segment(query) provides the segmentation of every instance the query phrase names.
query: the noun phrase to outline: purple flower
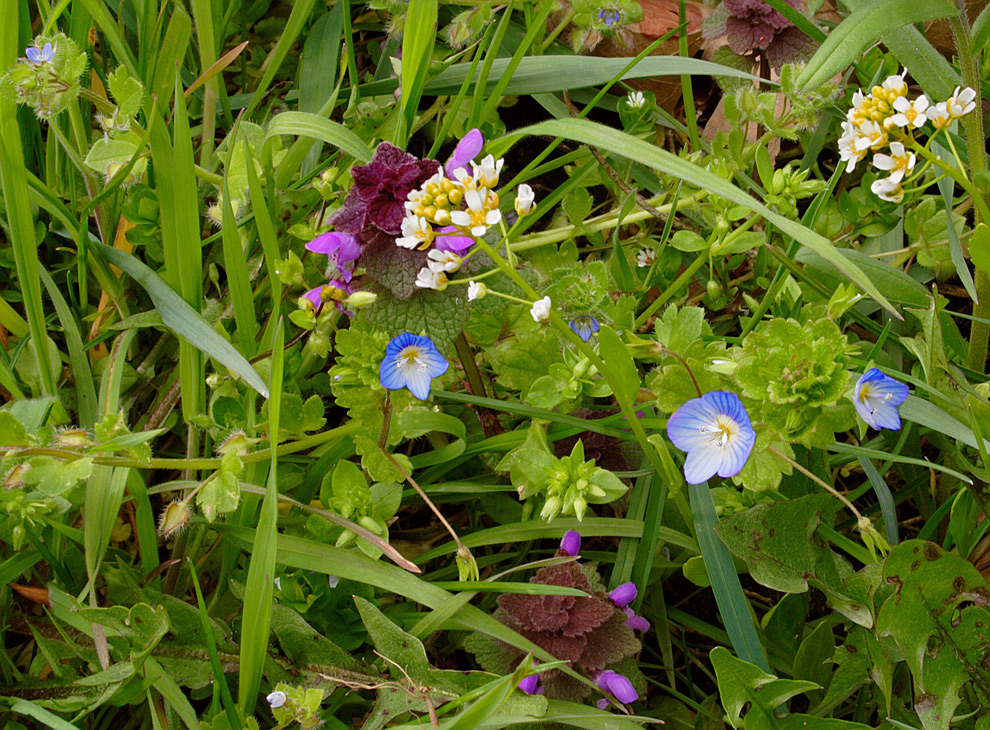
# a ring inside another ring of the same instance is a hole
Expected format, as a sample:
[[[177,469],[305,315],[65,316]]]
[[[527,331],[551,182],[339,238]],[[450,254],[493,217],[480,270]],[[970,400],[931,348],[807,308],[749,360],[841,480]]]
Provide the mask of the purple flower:
[[[620,585],[608,594],[610,599],[618,606],[624,608],[636,598],[638,593],[636,585],[632,582],[627,582]]]
[[[634,630],[645,632],[650,629],[650,622],[646,619],[640,616],[636,615],[634,610],[627,606],[622,609],[626,612],[627,619],[624,625]]]
[[[354,185],[345,198],[344,205],[329,219],[336,230],[358,236],[361,243],[366,244],[383,232],[391,236],[398,236],[401,232],[402,222],[405,217],[405,203],[410,192],[418,188],[430,177],[438,172],[440,165],[434,160],[421,160],[384,141],[378,147],[371,161],[366,165],[353,167],[351,171]]]
[[[572,530],[570,530],[565,533],[560,545],[560,550],[571,556],[577,556],[580,550],[581,542],[581,538],[579,532]]]
[[[611,670],[606,670],[599,673],[595,678],[596,684],[603,690],[609,693],[624,704],[630,704],[638,699],[638,694],[629,679],[622,675]],[[603,698],[595,702],[599,709],[604,709],[612,702],[608,699]]]
[[[346,266],[359,258],[362,251],[360,243],[356,236],[347,233],[329,232],[320,235],[305,245],[306,249],[313,252],[327,255],[345,281],[349,282],[352,277],[351,267]]]
[[[461,168],[467,168],[469,163],[480,153],[483,147],[484,143],[483,137],[479,130],[475,128],[470,131],[460,140],[451,156],[448,160],[444,167],[446,177],[450,178],[454,178],[454,170]]]
[[[518,688],[528,694],[533,694],[538,693],[539,675],[534,674],[526,677],[520,681]]]
[[[440,251],[459,253],[464,251],[469,248],[475,243],[474,239],[469,236],[457,235],[457,229],[452,226],[447,226],[436,230],[437,235],[434,240],[434,248]]]
[[[322,307],[324,302],[333,301],[340,313],[353,314],[343,308],[342,303],[352,292],[352,288],[345,281],[337,280],[332,280],[325,284],[314,288],[304,293],[303,296],[311,301],[317,314]]]

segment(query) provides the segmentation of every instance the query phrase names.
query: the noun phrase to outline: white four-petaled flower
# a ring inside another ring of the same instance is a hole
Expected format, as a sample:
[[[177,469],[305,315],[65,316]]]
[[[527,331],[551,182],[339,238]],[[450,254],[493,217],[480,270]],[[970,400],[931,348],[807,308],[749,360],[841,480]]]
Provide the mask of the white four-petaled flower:
[[[533,211],[535,200],[535,193],[529,185],[524,183],[518,187],[515,202],[515,209],[518,215],[523,216],[527,215]]]
[[[545,297],[533,303],[530,312],[534,320],[538,323],[548,322],[551,308],[551,298],[548,296]]]
[[[716,474],[722,477],[734,476],[742,470],[755,444],[755,434],[748,415],[739,398],[734,393],[723,391],[714,391],[685,402],[668,420],[667,433],[674,446],[687,453],[684,468],[686,480],[692,484],[698,484],[706,481]]]
[[[460,269],[462,258],[452,251],[441,251],[437,249],[431,249],[428,255],[428,267],[431,271],[436,273],[447,272],[454,272]]]
[[[470,281],[468,285],[468,301],[473,301],[484,297],[488,292],[488,286],[480,282]]]
[[[891,116],[891,121],[896,125],[900,127],[906,127],[910,129],[916,129],[922,127],[927,120],[927,115],[926,111],[931,104],[925,95],[921,95],[911,103],[907,98],[902,96],[895,99],[893,103],[893,107],[898,113]]]
[[[287,702],[287,696],[285,692],[278,690],[276,690],[267,695],[266,699],[273,710],[281,707]]]
[[[854,405],[859,415],[874,429],[887,428],[893,430],[900,430],[901,422],[897,407],[905,401],[909,393],[908,386],[886,375],[876,368],[870,368],[857,382],[854,389]]]
[[[883,200],[890,202],[900,203],[904,196],[904,190],[900,183],[892,178],[885,178],[874,181],[871,185],[871,191]]]
[[[890,172],[889,180],[893,183],[900,183],[906,174],[912,170],[916,161],[915,153],[907,152],[902,142],[891,142],[890,147],[891,155],[875,153],[873,163],[879,169]]]
[[[468,189],[465,193],[464,200],[467,205],[467,210],[455,211],[450,214],[451,223],[459,228],[469,230],[472,235],[479,237],[485,234],[489,226],[495,225],[501,218],[501,214],[498,208],[490,205],[492,193],[486,190],[482,191]]]
[[[434,236],[434,232],[432,227],[424,217],[413,215],[408,215],[403,220],[401,226],[402,236],[396,239],[396,244],[401,247],[409,249],[414,249],[418,247],[426,248],[432,243]]]
[[[967,114],[975,109],[975,101],[976,93],[974,89],[968,87],[960,91],[960,87],[956,87],[955,91],[946,102],[946,107],[949,114],[952,118],[958,118]]]
[[[418,273],[415,283],[416,287],[432,289],[439,291],[446,289],[449,282],[446,275],[443,271],[435,271],[428,267],[423,267]]]
[[[429,396],[432,379],[438,377],[447,371],[449,364],[429,338],[404,332],[396,337],[388,343],[385,356],[380,365],[380,381],[383,387],[390,390],[406,388],[418,399],[424,400]]]

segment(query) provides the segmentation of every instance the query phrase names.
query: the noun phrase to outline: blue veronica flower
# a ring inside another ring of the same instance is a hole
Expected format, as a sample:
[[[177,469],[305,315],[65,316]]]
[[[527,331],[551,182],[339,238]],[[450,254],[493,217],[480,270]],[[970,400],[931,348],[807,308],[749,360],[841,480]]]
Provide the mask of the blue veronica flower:
[[[582,315],[570,320],[569,325],[573,332],[579,336],[585,342],[589,341],[593,333],[597,333],[601,326],[595,317],[588,315]]]
[[[901,422],[897,407],[905,401],[909,392],[908,386],[886,375],[876,368],[871,368],[856,382],[853,402],[858,413],[868,425],[877,430],[883,429],[900,430]]]
[[[674,446],[687,453],[684,467],[686,480],[691,484],[698,484],[706,481],[717,473],[722,478],[737,475],[743,468],[755,444],[755,434],[746,411],[738,397],[732,392],[714,391],[686,402],[668,419],[667,434]]]
[[[390,390],[396,390],[406,387],[417,398],[421,400],[428,398],[432,379],[441,375],[447,371],[449,364],[429,338],[404,332],[388,342],[385,356],[380,365],[380,381],[383,387]]]
[[[43,48],[39,49],[36,47],[28,47],[25,51],[25,56],[30,63],[37,66],[50,62],[53,58],[54,54],[54,48],[51,42],[46,42]]]
[[[613,24],[621,21],[621,11],[613,8],[607,8],[599,11],[598,18],[608,27],[612,26]]]

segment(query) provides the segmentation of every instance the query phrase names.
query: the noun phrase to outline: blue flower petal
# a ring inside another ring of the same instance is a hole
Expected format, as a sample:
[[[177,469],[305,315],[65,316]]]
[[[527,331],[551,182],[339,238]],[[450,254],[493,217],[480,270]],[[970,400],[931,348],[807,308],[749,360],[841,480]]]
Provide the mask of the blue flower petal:
[[[405,387],[416,397],[422,400],[428,398],[432,379],[446,372],[449,367],[447,360],[442,356],[428,337],[420,337],[404,331],[388,343],[385,357],[380,365],[380,382],[385,389],[396,390]],[[407,358],[411,354],[414,358]]]
[[[744,407],[736,394],[723,391],[714,391],[686,402],[668,419],[667,432],[671,442],[679,449],[688,453],[685,462],[685,479],[693,485],[706,481],[716,474],[724,478],[738,474],[744,466],[755,443],[755,433]]]
[[[35,65],[39,65],[42,61],[42,56],[40,50],[34,47],[28,47],[25,51],[25,55],[28,61]]]
[[[858,413],[868,425],[875,429],[887,428],[893,430],[900,430],[901,423],[897,407],[904,402],[910,392],[908,386],[883,374],[878,368],[871,368],[857,381],[854,391],[853,403]]]

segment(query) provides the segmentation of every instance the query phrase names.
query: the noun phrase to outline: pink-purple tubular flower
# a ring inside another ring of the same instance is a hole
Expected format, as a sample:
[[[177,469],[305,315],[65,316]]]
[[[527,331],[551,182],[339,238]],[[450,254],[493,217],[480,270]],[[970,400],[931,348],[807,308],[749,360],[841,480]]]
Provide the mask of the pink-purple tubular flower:
[[[565,533],[560,545],[560,550],[571,556],[577,556],[580,550],[581,542],[580,534],[577,531],[571,530]]]
[[[609,594],[609,598],[626,613],[627,618],[625,625],[632,629],[644,632],[649,630],[650,624],[648,620],[635,614],[634,610],[628,605],[636,598],[638,591],[634,583],[628,582],[620,585],[614,589]]]
[[[477,128],[471,130],[460,140],[451,156],[444,167],[445,174],[449,179],[454,177],[454,170],[461,168],[467,168],[469,164],[482,150],[484,143],[483,136]]]
[[[624,704],[630,704],[638,699],[638,694],[628,678],[612,670],[606,670],[599,673],[595,678],[596,684],[602,689],[608,692]],[[610,703],[609,699],[603,698],[595,702],[599,709],[605,709]]]

